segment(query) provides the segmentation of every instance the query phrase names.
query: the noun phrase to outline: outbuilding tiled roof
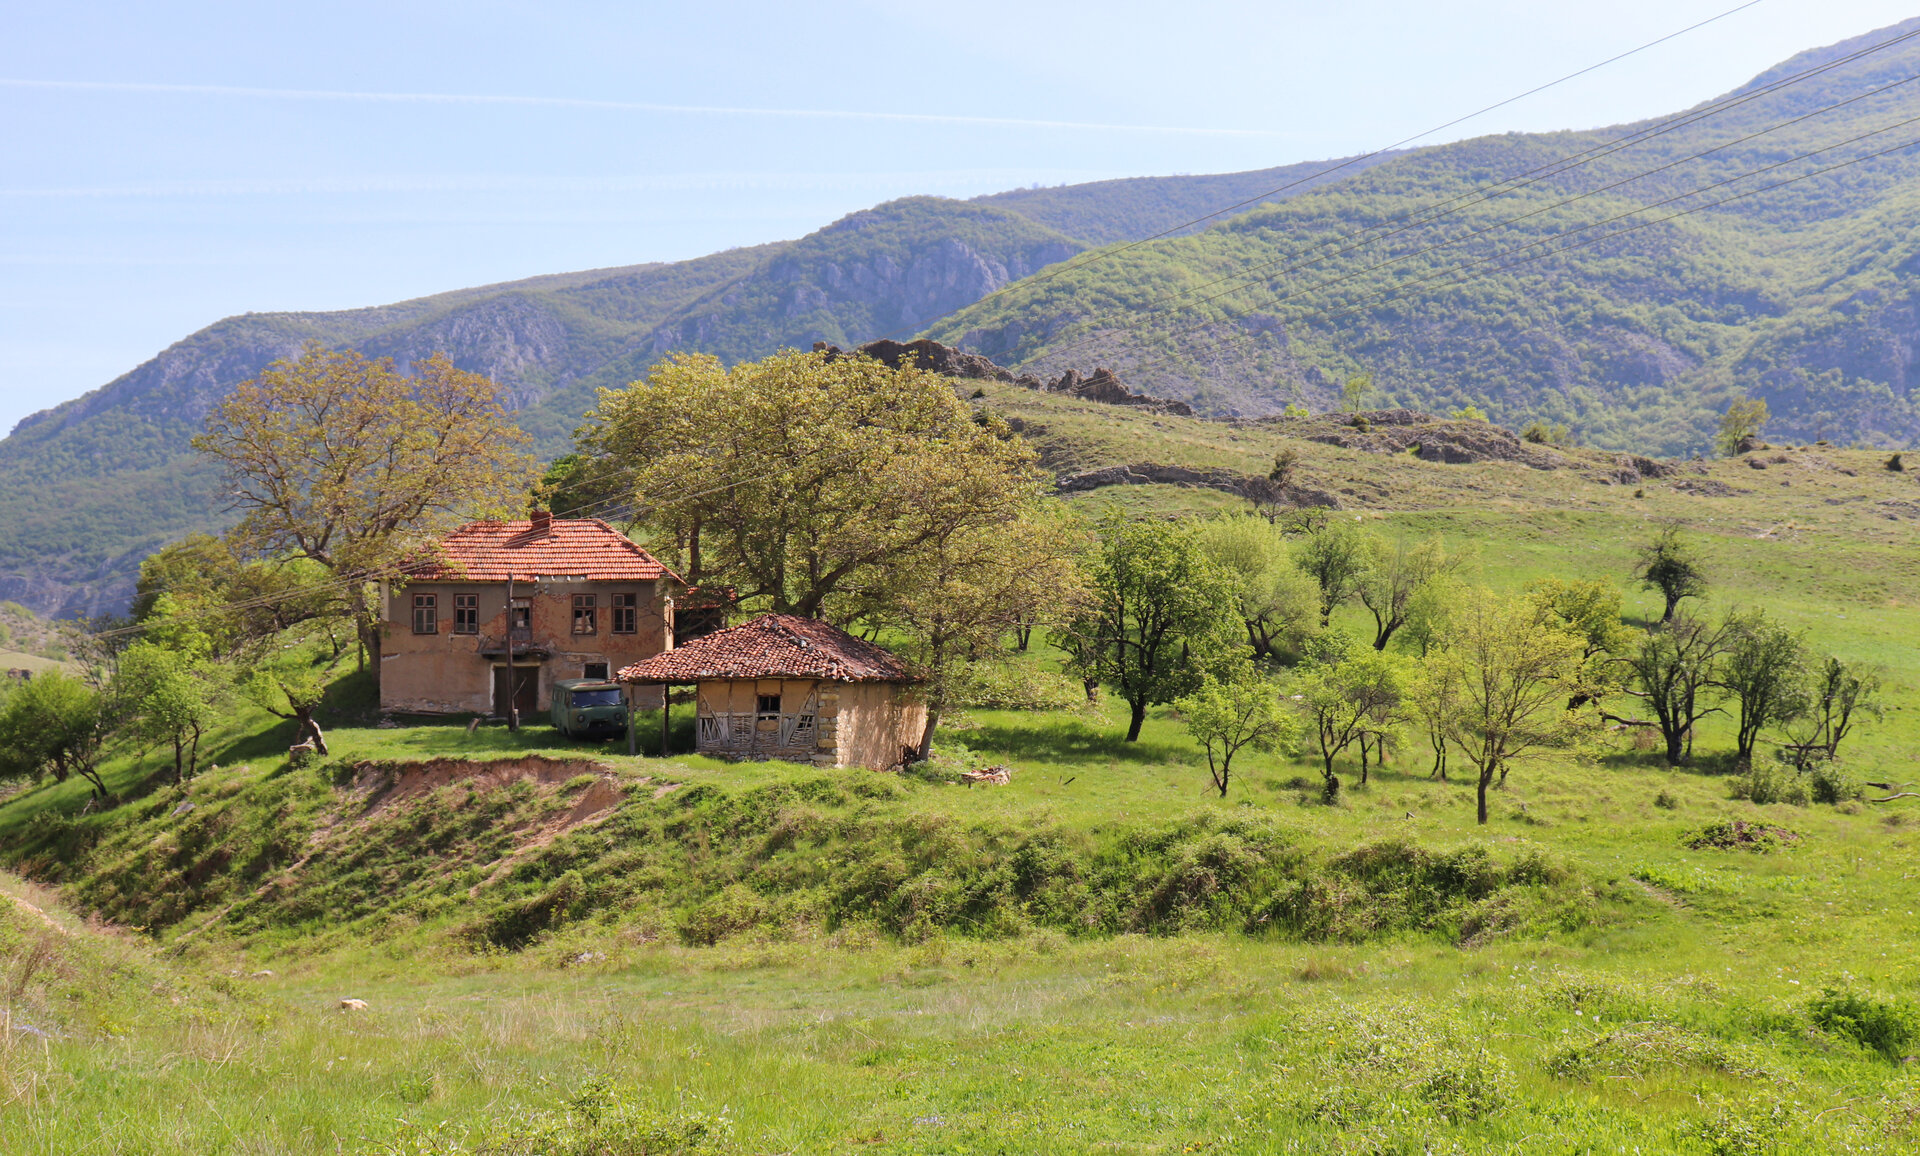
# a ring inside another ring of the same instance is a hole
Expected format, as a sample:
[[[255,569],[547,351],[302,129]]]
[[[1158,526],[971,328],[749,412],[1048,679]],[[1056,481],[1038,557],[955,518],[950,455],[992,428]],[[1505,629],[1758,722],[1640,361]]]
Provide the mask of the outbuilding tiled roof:
[[[623,669],[617,677],[624,682],[689,682],[736,679],[786,678],[849,682],[884,681],[917,681],[917,677],[900,658],[883,648],[853,636],[823,621],[789,615],[769,614],[742,625],[717,631]]]
[[[665,576],[679,578],[638,545],[600,519],[548,519],[473,522],[461,527],[442,541],[442,557],[411,572],[415,581],[457,581],[498,582],[546,577],[576,577],[600,581],[650,581]]]

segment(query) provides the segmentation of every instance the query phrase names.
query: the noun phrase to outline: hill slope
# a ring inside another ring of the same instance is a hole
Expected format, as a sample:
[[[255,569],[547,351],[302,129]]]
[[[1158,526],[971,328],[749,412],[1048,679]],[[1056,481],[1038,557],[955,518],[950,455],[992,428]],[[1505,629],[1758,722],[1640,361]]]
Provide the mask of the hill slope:
[[[0,445],[0,599],[16,600],[46,614],[90,615],[124,606],[139,559],[167,540],[221,524],[213,475],[186,446],[224,392],[310,340],[392,357],[403,364],[439,350],[503,383],[521,421],[545,451],[558,453],[599,387],[625,384],[670,350],[691,349],[739,360],[821,340],[850,345],[889,333],[902,335],[1092,244],[1151,235],[1218,206],[1288,184],[1308,165],[1225,176],[1148,178],[1014,193],[968,202],[916,196],[855,213],[801,240],[732,250],[689,261],[587,271],[462,290],[381,307],[337,312],[250,314],[223,320],[184,339],[98,391],[23,420]],[[1093,232],[1083,239],[1048,222]]]
[[[1401,155],[1341,183],[1255,210],[1193,236],[1157,241],[1074,273],[998,296],[936,326],[930,335],[1042,376],[1092,361],[1112,366],[1136,386],[1219,415],[1273,413],[1295,399],[1324,406],[1348,374],[1370,372],[1386,403],[1440,410],[1473,402],[1513,424],[1535,415],[1564,421],[1595,444],[1670,453],[1703,445],[1712,413],[1742,388],[1768,398],[1782,435],[1907,443],[1920,433],[1913,354],[1920,334],[1920,202],[1912,183],[1920,164],[1913,143],[1920,100],[1920,37],[1776,89],[1779,82],[1920,29],[1912,20],[1894,29],[1799,56],[1753,81],[1726,110],[1668,130],[1664,121],[1585,132],[1491,136]],[[1599,158],[1487,199],[1478,190],[1593,149]]]

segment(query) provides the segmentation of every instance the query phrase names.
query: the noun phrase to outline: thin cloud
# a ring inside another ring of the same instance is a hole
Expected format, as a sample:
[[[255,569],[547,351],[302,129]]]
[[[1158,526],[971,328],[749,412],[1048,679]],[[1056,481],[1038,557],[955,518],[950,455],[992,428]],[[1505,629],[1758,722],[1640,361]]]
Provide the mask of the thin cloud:
[[[1090,170],[1062,170],[1043,173],[1017,169],[968,169],[901,172],[836,172],[814,173],[750,172],[674,173],[567,177],[547,175],[384,175],[174,180],[120,184],[0,188],[0,197],[60,199],[115,198],[182,198],[479,192],[484,193],[598,194],[658,191],[730,191],[773,190],[864,191],[896,188],[1000,191],[1039,181],[1049,185],[1107,179],[1112,173]]]
[[[0,78],[0,87],[345,102],[515,106],[684,115],[854,120],[1016,128],[1239,137],[1280,137],[1293,135],[1270,130],[1120,124],[940,114],[811,109],[789,109],[670,104],[563,97],[477,94],[355,92],[331,90],[281,89],[237,86]]]

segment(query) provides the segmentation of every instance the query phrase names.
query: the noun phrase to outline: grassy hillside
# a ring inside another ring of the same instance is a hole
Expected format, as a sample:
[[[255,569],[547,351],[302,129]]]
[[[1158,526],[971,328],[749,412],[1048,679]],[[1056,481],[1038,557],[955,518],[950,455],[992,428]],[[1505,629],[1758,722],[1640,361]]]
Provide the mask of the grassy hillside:
[[[1669,454],[1705,445],[1711,415],[1740,389],[1768,398],[1782,436],[1907,444],[1920,432],[1909,359],[1913,331],[1912,272],[1920,210],[1911,188],[1918,161],[1910,148],[1662,224],[1614,235],[1613,231],[1910,142],[1911,126],[1847,145],[1841,142],[1920,116],[1920,89],[1904,81],[1920,69],[1920,38],[1769,93],[1487,201],[1478,191],[1663,122],[1576,133],[1508,134],[1406,153],[1341,183],[1259,209],[1201,233],[1132,249],[1082,271],[1003,294],[935,327],[933,336],[1043,374],[1096,360],[1151,392],[1190,399],[1216,414],[1275,412],[1296,399],[1324,407],[1351,373],[1370,373],[1385,403],[1444,410],[1473,402],[1511,425],[1536,416],[1565,422],[1591,444]],[[1919,27],[1913,23],[1790,60],[1748,87],[1754,89]],[[1567,240],[1611,239],[1560,252]],[[1437,204],[1460,207],[1442,218],[1427,216]]]
[[[1723,719],[1704,728],[1700,767],[1673,771],[1620,736],[1515,770],[1481,830],[1468,784],[1434,782],[1411,751],[1325,808],[1307,760],[1252,755],[1222,800],[1172,712],[1154,710],[1140,744],[1123,743],[1124,710],[966,711],[942,731],[936,770],[998,762],[1014,769],[1010,786],[969,789],[918,776],[639,756],[494,728],[365,726],[364,688],[348,678],[326,710],[334,759],[289,769],[285,726],[240,707],[210,747],[217,768],[183,789],[163,783],[160,756],[121,752],[108,771],[119,805],[86,813],[80,784],[44,785],[0,801],[0,863],[58,892],[6,884],[68,931],[51,939],[31,912],[0,922],[14,1017],[49,1035],[0,1058],[13,1089],[8,1133],[25,1152],[105,1149],[459,1152],[652,1136],[638,1151],[1281,1151],[1905,1152],[1919,1139],[1914,1037],[1883,1055],[1862,1023],[1894,1022],[1920,995],[1913,800],[1800,807],[1734,800],[1714,754],[1732,743]],[[1861,776],[1907,782],[1920,751],[1920,607],[1915,606],[1920,484],[1867,451],[1786,446],[1622,485],[1611,455],[1566,450],[1552,469],[1505,461],[1447,464],[1308,441],[1313,424],[1130,420],[1112,409],[989,383],[982,403],[1018,420],[1063,472],[1169,460],[1250,473],[1292,448],[1308,483],[1386,531],[1444,534],[1484,583],[1509,590],[1540,576],[1623,578],[1656,519],[1679,519],[1703,547],[1715,609],[1757,605],[1810,632],[1815,646],[1888,668],[1888,714],[1863,726],[1848,762]],[[1217,489],[1138,484],[1076,496],[1162,514],[1241,504]],[[1785,828],[1797,838],[1770,853],[1688,845],[1725,819]],[[82,936],[80,915],[139,932]],[[1626,616],[1645,621],[1659,606],[1635,590]]]
[[[222,525],[216,478],[188,452],[186,443],[224,392],[310,340],[392,357],[403,364],[437,351],[498,381],[542,452],[559,454],[599,387],[625,385],[670,350],[698,350],[740,360],[822,340],[848,346],[890,333],[901,335],[1098,241],[1144,236],[1293,178],[1294,168],[1217,177],[1156,178],[1023,192],[969,203],[931,197],[908,198],[851,215],[798,241],[731,250],[691,261],[579,272],[456,291],[382,307],[328,313],[251,314],[219,321],[95,392],[24,420],[0,445],[0,594],[50,615],[84,616],[125,607],[139,559],[170,539]],[[1060,227],[1091,229],[1091,241]]]

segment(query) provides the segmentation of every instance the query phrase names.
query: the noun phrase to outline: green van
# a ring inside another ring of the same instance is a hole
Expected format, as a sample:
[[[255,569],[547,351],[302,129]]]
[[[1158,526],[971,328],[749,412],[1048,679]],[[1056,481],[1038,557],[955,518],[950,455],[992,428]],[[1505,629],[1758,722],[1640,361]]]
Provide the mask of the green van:
[[[621,684],[604,680],[577,679],[556,681],[552,687],[550,712],[552,725],[568,737],[602,739],[624,735],[627,725],[627,711]]]

